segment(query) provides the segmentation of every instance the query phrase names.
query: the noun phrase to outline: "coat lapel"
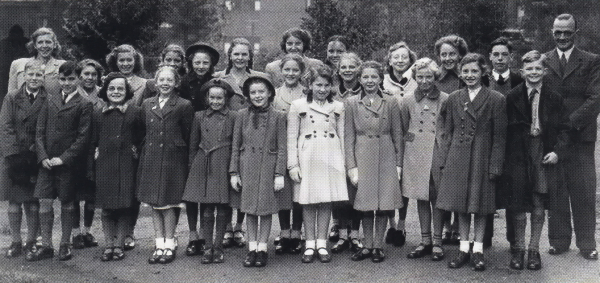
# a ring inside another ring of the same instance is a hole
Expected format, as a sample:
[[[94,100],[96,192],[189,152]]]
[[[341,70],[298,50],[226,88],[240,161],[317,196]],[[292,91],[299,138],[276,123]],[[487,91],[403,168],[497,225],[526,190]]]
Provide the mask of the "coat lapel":
[[[515,107],[520,113],[523,117],[527,117],[529,114],[529,112],[527,108],[529,107],[528,95],[527,90],[525,83],[523,83],[520,91],[519,94],[514,101],[515,105],[514,104]],[[544,89],[541,90],[544,91]]]
[[[549,68],[553,70],[559,77],[561,76],[560,65],[557,51],[555,50],[553,50],[549,55],[547,59],[545,62]]]
[[[163,113],[161,109],[160,108],[158,101],[158,96],[155,96],[148,99],[151,106],[150,111],[151,109],[151,112],[158,116],[158,117],[162,119],[163,117]]]
[[[33,106],[29,101],[29,99],[26,90],[25,85],[23,85],[20,90],[16,97],[15,102],[16,106],[24,112],[28,114],[22,116],[23,119],[28,117],[30,115],[31,109]],[[41,89],[38,94],[38,98],[41,93]]]
[[[64,111],[71,108],[75,106],[83,99],[84,99],[80,93],[78,92],[76,92],[74,96],[66,103],[64,105],[60,105],[62,106],[59,111]],[[61,96],[59,95],[58,95],[59,97]],[[61,102],[60,102],[61,104],[63,103]]]
[[[476,113],[469,96],[467,89],[462,88],[464,89],[461,89],[459,95],[460,99],[459,100],[463,106],[463,110],[468,114],[474,119],[476,118]]]
[[[471,105],[475,113],[479,113],[481,109],[481,107],[485,105],[487,100],[488,99],[490,94],[490,90],[483,86],[472,102]]]
[[[379,110],[382,104],[383,100],[385,100],[385,98],[380,98],[378,97],[374,99],[372,103],[371,102],[369,98],[366,97],[368,96],[364,96],[359,102],[363,104],[367,110],[368,110],[376,114],[379,114]]]
[[[563,79],[567,77],[571,74],[572,74],[575,69],[579,68],[582,63],[583,63],[583,59],[580,57],[580,53],[578,49],[574,48],[569,59],[565,68],[565,73],[564,71]]]
[[[176,95],[171,95],[171,96],[165,104],[162,109],[161,108],[163,118],[164,118],[174,109],[177,102],[178,96]]]
[[[313,101],[309,104],[309,108],[315,111],[323,114],[328,116],[333,110],[333,104],[328,102],[324,103],[323,106],[322,106],[317,103]]]

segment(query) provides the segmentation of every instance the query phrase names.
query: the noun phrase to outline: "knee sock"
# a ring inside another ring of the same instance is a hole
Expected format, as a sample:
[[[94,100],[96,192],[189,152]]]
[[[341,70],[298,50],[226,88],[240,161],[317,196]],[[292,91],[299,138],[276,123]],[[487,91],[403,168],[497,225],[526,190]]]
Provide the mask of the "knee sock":
[[[202,223],[203,238],[206,240],[206,246],[204,246],[208,249],[213,247],[213,235],[215,219],[214,212],[215,208],[212,204],[210,207],[206,207],[203,214]]]
[[[290,221],[291,214],[291,210],[280,210],[278,213],[280,228],[282,232],[285,231],[289,231],[291,227],[291,219]]]
[[[89,233],[90,228],[92,225],[94,217],[95,211],[95,203],[93,202],[86,201],[84,207],[84,225],[83,229],[84,229],[83,233]]]
[[[242,225],[245,218],[245,213],[241,212],[242,211],[238,209],[237,213],[236,224],[234,228],[234,230],[242,230]]]
[[[10,231],[11,229],[12,242],[22,242],[21,234],[22,216],[22,211],[20,205],[18,211],[12,211],[8,213],[9,223]]]
[[[44,212],[40,212],[40,225],[42,240],[42,244],[47,247],[52,247],[52,232],[54,220],[54,214],[53,210],[49,210],[51,211]]]
[[[66,243],[70,243],[71,233],[72,232],[73,220],[74,210],[71,208],[62,208],[61,211],[61,226],[62,230],[61,241],[60,243],[62,244]]]
[[[422,242],[424,245],[428,245],[432,244],[432,237],[431,232],[423,232],[425,233],[421,233],[422,238]]]
[[[226,230],[226,227],[228,223],[228,219],[232,219],[231,218],[232,209],[225,204],[222,204],[217,207],[217,212],[215,230],[215,234],[214,247],[221,248],[223,247],[223,242],[224,234]]]
[[[185,202],[186,208],[186,213],[188,220],[188,225],[190,232],[196,232],[197,230],[198,215],[199,211],[199,207],[198,203],[190,202]]]
[[[39,230],[40,221],[39,214],[39,203],[28,203],[24,204],[26,220],[27,222],[27,242],[35,241],[40,231]]]
[[[80,230],[79,232],[80,226],[81,214],[80,203],[77,201],[75,201],[73,207],[73,222],[72,226],[73,230],[72,232],[74,236],[80,234]]]
[[[526,213],[522,212],[513,212],[512,215],[513,215],[514,235],[514,240],[513,247],[518,250],[525,250],[525,232],[527,224]]]
[[[539,251],[539,244],[544,223],[545,219],[545,212],[543,209],[538,211],[536,208],[531,214],[531,236],[529,246],[529,250],[535,251]]]

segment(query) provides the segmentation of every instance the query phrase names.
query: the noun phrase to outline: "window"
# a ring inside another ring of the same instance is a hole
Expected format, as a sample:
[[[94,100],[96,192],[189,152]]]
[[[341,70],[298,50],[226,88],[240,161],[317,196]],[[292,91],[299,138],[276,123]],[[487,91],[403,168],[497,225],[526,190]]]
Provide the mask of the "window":
[[[261,9],[261,2],[260,0],[256,0],[255,3],[254,7],[255,11],[260,11]]]

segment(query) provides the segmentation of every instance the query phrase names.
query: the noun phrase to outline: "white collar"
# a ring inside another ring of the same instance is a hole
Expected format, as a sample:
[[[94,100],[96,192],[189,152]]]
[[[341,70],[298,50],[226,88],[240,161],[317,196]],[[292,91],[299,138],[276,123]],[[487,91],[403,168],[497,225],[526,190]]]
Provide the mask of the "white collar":
[[[492,70],[492,74],[495,80],[497,81],[499,80],[499,76],[502,75],[502,76],[506,81],[509,78],[510,74],[510,69],[507,69],[504,73],[500,74],[495,70]]]
[[[26,93],[29,95],[33,95],[34,98],[37,97],[37,96],[39,92],[39,87],[35,92],[31,92],[27,87],[25,87]]]
[[[564,54],[567,61],[568,61],[571,55],[573,50],[574,50],[574,44],[569,50],[565,51],[564,52],[557,48],[558,49],[556,49],[560,60],[561,56]]]
[[[473,101],[478,94],[482,88],[480,85],[478,88],[472,90],[468,88],[467,88],[470,100]]]
[[[61,91],[61,95],[62,95],[64,100],[66,101],[64,102],[67,102],[78,92],[77,89],[71,93],[67,94],[64,93],[64,91]],[[65,96],[66,94],[66,98],[64,98]]]
[[[538,91],[538,93],[541,93],[542,83],[538,84],[534,86],[531,85],[527,82],[526,81],[527,93],[529,96],[534,89]]]

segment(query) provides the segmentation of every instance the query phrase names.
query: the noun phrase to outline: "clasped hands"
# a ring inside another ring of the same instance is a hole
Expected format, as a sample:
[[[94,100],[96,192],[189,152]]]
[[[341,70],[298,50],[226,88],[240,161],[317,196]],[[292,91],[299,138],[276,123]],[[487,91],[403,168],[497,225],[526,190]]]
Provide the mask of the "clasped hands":
[[[52,168],[53,167],[63,165],[64,163],[61,159],[57,157],[53,157],[52,159],[44,159],[42,162],[42,166],[46,169],[51,170]]]
[[[237,174],[232,174],[230,178],[230,183],[232,187],[236,192],[240,192],[242,188],[242,186],[241,177]],[[282,190],[284,187],[284,182],[285,184],[284,177],[282,176],[276,175],[274,179],[274,189],[276,192]]]

